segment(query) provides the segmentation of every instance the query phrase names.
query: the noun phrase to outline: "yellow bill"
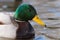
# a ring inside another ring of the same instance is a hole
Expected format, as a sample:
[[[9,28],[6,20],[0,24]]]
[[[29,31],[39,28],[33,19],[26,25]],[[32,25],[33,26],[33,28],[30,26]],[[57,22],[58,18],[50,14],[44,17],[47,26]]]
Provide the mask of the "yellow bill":
[[[45,23],[39,18],[38,18],[37,14],[32,20],[39,24],[39,25],[44,26],[45,26]]]

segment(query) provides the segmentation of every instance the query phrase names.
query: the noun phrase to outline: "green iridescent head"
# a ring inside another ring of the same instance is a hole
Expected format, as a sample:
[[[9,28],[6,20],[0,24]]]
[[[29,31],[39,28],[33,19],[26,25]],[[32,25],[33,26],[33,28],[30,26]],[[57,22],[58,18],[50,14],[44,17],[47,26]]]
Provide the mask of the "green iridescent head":
[[[14,17],[16,20],[21,21],[25,21],[32,20],[36,22],[40,25],[45,26],[45,23],[40,19],[38,17],[35,9],[32,5],[28,4],[22,4],[20,5],[19,5],[15,12]]]
[[[35,9],[34,9],[32,5],[26,4],[22,4],[17,7],[19,8],[17,8],[14,16],[17,20],[24,21],[32,20],[33,17],[37,14]]]

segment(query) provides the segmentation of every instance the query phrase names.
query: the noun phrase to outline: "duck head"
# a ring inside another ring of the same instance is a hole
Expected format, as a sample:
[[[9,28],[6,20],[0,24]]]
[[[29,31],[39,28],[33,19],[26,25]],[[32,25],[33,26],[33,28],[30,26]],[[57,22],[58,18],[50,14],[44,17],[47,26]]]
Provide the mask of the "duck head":
[[[34,21],[40,25],[42,26],[46,26],[44,22],[39,18],[35,9],[32,5],[28,4],[23,4],[19,5],[15,12],[14,17],[16,20],[23,21],[33,20]]]

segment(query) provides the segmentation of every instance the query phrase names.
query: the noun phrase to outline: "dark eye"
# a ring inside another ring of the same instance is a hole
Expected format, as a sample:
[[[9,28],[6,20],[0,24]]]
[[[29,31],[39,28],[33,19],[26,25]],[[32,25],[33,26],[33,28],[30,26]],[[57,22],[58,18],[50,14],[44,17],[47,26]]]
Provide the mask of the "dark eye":
[[[0,25],[3,25],[5,23],[1,22],[0,21]]]
[[[28,11],[31,12],[31,10]]]

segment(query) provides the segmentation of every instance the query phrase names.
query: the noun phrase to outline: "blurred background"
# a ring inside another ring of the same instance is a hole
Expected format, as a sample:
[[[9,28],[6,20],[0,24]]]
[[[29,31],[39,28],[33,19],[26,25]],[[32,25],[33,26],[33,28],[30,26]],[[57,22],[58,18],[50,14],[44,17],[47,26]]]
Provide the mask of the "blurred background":
[[[0,0],[0,11],[15,11],[16,7],[23,1],[21,0]]]

